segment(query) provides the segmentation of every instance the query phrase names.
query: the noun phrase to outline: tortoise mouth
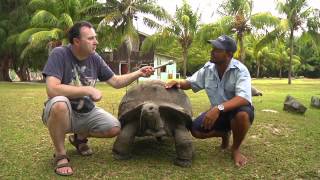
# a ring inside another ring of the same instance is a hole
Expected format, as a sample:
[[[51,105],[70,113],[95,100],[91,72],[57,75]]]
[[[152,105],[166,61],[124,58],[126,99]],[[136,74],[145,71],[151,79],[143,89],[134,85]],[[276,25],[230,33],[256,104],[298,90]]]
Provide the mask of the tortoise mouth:
[[[148,135],[149,135],[153,136],[157,138],[158,137],[162,137],[168,134],[166,132],[164,129],[155,130],[153,129],[148,129],[144,132]]]

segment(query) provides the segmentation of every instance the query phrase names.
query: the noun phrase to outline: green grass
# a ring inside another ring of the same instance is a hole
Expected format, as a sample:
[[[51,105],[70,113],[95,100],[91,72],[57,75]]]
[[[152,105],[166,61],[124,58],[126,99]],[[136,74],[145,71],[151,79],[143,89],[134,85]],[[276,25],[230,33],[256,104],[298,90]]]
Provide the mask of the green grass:
[[[176,157],[173,142],[170,138],[162,142],[157,142],[152,139],[138,139],[134,146],[134,157],[126,161],[117,161],[112,158],[111,150],[114,139],[90,139],[90,143],[95,153],[90,157],[80,157],[69,143],[65,143],[75,172],[72,178],[81,179],[214,179],[300,179],[320,179],[320,173],[320,109],[310,108],[311,95],[320,97],[320,80],[299,79],[293,81],[293,85],[288,85],[286,79],[280,80],[262,79],[264,80],[253,80],[253,84],[265,94],[261,97],[254,97],[253,99],[256,110],[256,118],[242,146],[243,153],[247,155],[249,161],[248,165],[240,169],[235,167],[230,156],[230,152],[223,152],[219,149],[220,139],[214,138],[203,140],[193,139],[196,156],[193,162],[192,168],[181,168],[173,165],[172,160]],[[50,179],[63,178],[54,174],[52,163],[53,147],[46,128],[42,123],[40,116],[42,111],[43,103],[46,99],[45,85],[28,83],[0,83],[0,179]],[[103,84],[98,84],[98,89],[103,91],[103,100],[97,104],[116,116],[118,104],[127,89],[115,90]],[[304,115],[293,114],[282,111],[283,101],[288,93],[303,103],[308,109]],[[186,91],[192,103],[194,116],[209,108],[209,102],[205,93],[201,92],[196,94]],[[270,109],[278,111],[279,113],[262,112],[263,109]]]

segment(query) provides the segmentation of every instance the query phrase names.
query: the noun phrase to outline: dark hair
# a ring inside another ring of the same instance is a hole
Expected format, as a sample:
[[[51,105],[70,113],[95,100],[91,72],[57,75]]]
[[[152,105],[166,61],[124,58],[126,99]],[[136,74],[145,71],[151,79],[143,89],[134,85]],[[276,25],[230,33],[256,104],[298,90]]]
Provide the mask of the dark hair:
[[[77,22],[69,29],[68,34],[68,39],[71,44],[73,44],[73,38],[79,38],[80,36],[80,30],[82,27],[86,27],[91,28],[93,27],[92,24],[86,21],[79,21],[81,22]]]

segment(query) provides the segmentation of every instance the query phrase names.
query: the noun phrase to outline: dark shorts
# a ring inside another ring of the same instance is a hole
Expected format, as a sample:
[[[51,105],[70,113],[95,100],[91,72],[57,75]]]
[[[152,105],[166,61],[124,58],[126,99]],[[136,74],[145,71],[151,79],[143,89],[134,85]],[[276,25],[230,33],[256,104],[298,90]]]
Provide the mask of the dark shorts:
[[[254,107],[250,105],[246,105],[248,106],[242,106],[232,111],[221,113],[211,129],[205,130],[202,126],[202,125],[206,112],[204,112],[198,117],[193,121],[192,125],[192,129],[200,132],[207,133],[213,130],[221,132],[227,132],[231,130],[231,122],[234,117],[238,112],[242,112],[242,111],[246,112],[249,116],[250,122],[252,125],[254,118]]]

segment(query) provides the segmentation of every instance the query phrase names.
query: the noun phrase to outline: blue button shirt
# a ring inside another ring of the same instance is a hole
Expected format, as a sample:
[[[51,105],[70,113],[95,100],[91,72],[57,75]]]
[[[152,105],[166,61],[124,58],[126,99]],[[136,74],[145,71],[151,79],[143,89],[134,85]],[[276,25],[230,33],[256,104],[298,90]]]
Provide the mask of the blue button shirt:
[[[250,74],[246,66],[236,59],[232,59],[229,64],[221,80],[220,79],[216,68],[214,63],[208,62],[199,70],[190,77],[186,79],[191,83],[191,87],[194,92],[197,92],[203,89],[205,89],[210,101],[212,106],[215,106],[231,99],[236,96],[239,96],[245,99],[252,104],[251,93],[251,79]]]

